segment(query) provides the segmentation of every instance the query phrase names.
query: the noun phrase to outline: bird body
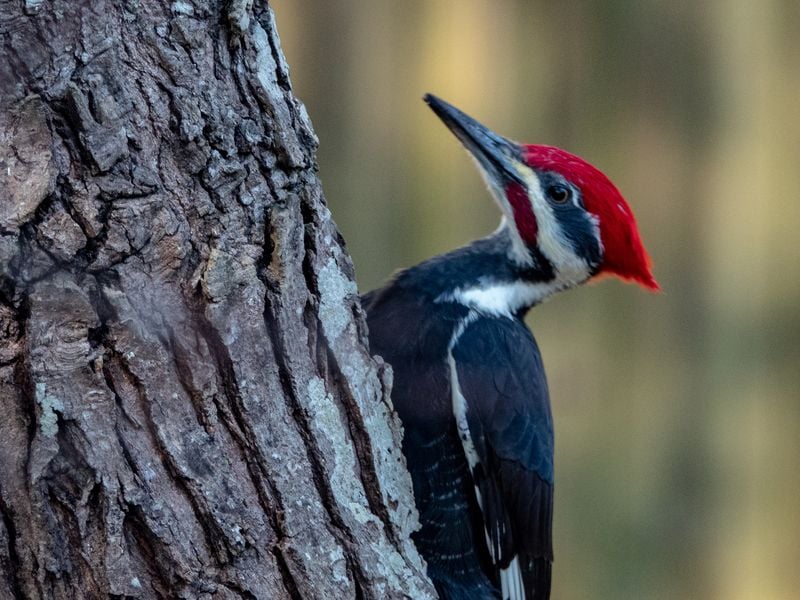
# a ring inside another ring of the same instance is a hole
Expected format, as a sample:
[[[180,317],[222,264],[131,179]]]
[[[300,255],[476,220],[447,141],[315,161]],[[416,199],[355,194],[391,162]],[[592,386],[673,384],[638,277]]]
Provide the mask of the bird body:
[[[426,101],[471,152],[504,216],[499,229],[488,237],[399,273],[388,285],[364,296],[371,349],[394,368],[392,401],[404,427],[403,450],[412,479],[421,528],[413,537],[441,598],[457,600],[499,598],[544,600],[549,599],[552,561],[553,463],[554,438],[547,383],[538,345],[523,320],[527,310],[559,290],[573,287],[604,271],[656,288],[629,206],[604,175],[577,157],[548,146],[520,146],[495,134],[445,102],[429,95]]]

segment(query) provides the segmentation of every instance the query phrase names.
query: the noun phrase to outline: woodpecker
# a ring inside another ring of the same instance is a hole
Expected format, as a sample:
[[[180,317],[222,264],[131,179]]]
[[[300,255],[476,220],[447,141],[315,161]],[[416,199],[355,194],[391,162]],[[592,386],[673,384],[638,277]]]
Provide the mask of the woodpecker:
[[[459,600],[494,598],[547,600],[551,587],[554,435],[547,382],[538,345],[523,319],[529,309],[553,294],[607,273],[656,291],[658,287],[630,207],[616,187],[602,172],[577,156],[552,146],[519,144],[498,135],[443,100],[429,94],[423,99],[469,151],[502,213],[501,225],[492,235],[398,273],[387,285],[363,296],[372,352],[383,357],[395,371],[391,398],[404,427],[403,450],[411,476],[421,527],[413,536],[440,598]]]

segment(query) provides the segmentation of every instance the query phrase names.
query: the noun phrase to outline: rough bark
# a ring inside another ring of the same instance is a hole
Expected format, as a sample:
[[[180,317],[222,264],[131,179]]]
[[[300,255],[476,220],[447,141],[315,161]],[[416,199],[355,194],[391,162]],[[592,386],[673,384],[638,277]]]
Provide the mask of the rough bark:
[[[368,354],[351,263],[323,199],[315,168],[315,137],[303,107],[293,96],[270,8],[245,0],[226,3],[178,1],[77,2],[73,0],[0,0],[0,411],[0,598],[421,598],[433,595],[409,536],[416,519],[389,399],[390,371]]]

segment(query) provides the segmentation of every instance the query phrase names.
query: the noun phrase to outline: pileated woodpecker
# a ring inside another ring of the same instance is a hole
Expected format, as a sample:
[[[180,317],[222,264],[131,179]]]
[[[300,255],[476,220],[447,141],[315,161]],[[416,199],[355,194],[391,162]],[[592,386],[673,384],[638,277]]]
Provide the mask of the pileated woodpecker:
[[[491,598],[540,600],[549,598],[551,581],[553,488],[553,427],[546,380],[539,349],[523,318],[529,309],[557,291],[573,287],[603,273],[612,274],[654,290],[658,289],[629,204],[606,176],[584,160],[556,147],[518,144],[496,134],[451,105],[430,94],[424,100],[471,153],[503,214],[500,228],[491,235],[397,274],[389,284],[364,296],[371,349],[394,368],[393,402],[404,426],[403,450],[410,470],[421,527],[414,539],[441,598],[462,600]]]

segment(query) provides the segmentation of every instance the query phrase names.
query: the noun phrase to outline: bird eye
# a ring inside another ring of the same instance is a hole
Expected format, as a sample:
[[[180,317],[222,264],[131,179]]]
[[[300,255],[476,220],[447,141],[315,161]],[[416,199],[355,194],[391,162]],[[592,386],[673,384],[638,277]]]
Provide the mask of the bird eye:
[[[570,199],[571,195],[571,190],[567,187],[563,185],[558,184],[550,186],[547,190],[547,194],[550,199],[555,203],[560,204],[566,203]]]

